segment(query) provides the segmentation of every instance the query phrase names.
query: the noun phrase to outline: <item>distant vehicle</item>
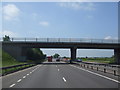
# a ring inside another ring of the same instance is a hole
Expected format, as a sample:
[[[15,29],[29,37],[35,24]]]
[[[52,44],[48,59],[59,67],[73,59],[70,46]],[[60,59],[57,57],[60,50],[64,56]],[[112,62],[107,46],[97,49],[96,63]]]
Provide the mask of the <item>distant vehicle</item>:
[[[61,60],[58,58],[55,60],[59,62]]]
[[[46,57],[48,58],[48,62],[52,62],[52,56],[51,56]]]
[[[82,62],[82,59],[77,59],[74,61],[81,62]]]
[[[71,60],[67,60],[65,61],[69,63],[70,61]]]

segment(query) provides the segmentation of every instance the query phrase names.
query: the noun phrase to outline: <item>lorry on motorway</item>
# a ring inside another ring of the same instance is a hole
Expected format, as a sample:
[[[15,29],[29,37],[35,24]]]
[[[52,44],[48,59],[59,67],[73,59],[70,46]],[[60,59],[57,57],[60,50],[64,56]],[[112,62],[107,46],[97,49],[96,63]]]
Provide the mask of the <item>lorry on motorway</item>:
[[[48,58],[47,56],[48,62],[52,62],[52,56],[48,56]]]

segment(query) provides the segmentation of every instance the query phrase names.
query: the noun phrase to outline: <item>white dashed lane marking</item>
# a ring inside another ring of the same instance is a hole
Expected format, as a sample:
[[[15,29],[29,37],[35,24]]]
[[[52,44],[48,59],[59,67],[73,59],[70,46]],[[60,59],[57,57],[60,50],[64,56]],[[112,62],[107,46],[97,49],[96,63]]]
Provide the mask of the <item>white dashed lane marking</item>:
[[[20,79],[16,82],[19,82],[23,79]]]
[[[23,76],[23,78],[26,78],[26,76]]]
[[[36,68],[30,72],[31,73],[26,75],[28,76],[29,75],[39,68],[38,66],[37,68]],[[19,79],[18,81],[17,79],[17,83],[21,82],[22,80],[23,79]],[[9,86],[11,88],[17,84],[13,84]],[[23,78],[26,78],[26,76],[23,76]]]
[[[30,74],[32,73],[31,71]]]
[[[66,82],[66,80],[63,76],[63,81]]]
[[[9,86],[11,87],[16,86],[14,85],[16,84],[12,84],[12,85]]]

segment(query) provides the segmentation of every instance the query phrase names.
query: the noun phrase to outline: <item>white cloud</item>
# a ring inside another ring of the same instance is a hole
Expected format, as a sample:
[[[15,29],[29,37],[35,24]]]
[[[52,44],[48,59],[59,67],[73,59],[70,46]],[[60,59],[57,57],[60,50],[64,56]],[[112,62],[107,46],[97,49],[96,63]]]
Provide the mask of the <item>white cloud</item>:
[[[118,37],[116,37],[107,36],[103,39],[109,40],[110,39],[118,39]]]
[[[11,31],[5,30],[4,31],[0,31],[0,36],[4,36],[7,35],[11,37],[16,37],[17,35],[17,34]]]
[[[103,39],[109,40],[107,39],[112,39],[112,37],[110,36],[108,36]]]
[[[41,21],[43,22],[39,22],[40,25],[45,26],[49,26],[49,22],[45,21]]]
[[[108,36],[103,39],[109,40],[107,39],[112,39],[112,37],[110,36]]]
[[[8,4],[4,6],[3,7],[3,16],[5,20],[17,20],[20,13],[20,9],[15,6],[17,5],[12,4]]]
[[[61,7],[70,8],[76,10],[85,10],[90,11],[95,10],[95,5],[93,3],[89,2],[90,3],[78,2],[61,2],[63,3],[59,3],[60,8]]]

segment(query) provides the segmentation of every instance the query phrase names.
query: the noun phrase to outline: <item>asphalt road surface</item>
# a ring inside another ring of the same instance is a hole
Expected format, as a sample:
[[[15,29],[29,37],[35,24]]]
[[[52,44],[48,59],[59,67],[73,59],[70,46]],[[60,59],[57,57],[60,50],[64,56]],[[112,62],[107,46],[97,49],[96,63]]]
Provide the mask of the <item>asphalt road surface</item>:
[[[90,71],[85,69],[83,69],[79,67],[74,65],[61,63],[62,64],[43,64],[32,67],[27,69],[10,74],[2,77],[2,84],[3,88],[118,88],[118,84],[120,83],[117,79],[111,78],[107,76],[102,75],[95,72]]]

